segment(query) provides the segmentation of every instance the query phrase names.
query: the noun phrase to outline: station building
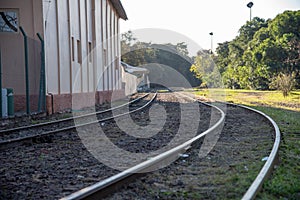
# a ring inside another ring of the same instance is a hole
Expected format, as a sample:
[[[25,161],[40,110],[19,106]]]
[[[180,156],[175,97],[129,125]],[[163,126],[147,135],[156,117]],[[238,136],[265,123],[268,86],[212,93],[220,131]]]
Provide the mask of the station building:
[[[57,112],[62,110],[89,106],[111,100],[112,96],[116,97],[124,95],[124,86],[122,86],[122,70],[120,66],[121,47],[120,42],[120,20],[127,20],[127,16],[120,0],[0,0],[0,47],[2,76],[1,77],[2,88],[12,88],[14,95],[14,108],[16,112],[28,110],[30,107],[30,112],[37,111],[41,106],[49,113]],[[44,41],[44,48],[41,46]]]

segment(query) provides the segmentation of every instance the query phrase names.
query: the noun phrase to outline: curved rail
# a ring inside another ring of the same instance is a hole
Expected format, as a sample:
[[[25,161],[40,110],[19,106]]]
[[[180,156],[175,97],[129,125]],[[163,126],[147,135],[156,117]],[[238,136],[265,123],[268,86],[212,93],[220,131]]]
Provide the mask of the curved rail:
[[[273,126],[275,130],[275,140],[270,154],[265,164],[254,181],[248,189],[246,193],[244,195],[242,199],[247,200],[254,199],[257,194],[261,188],[264,181],[270,173],[274,165],[276,158],[277,157],[280,143],[280,132],[279,128],[273,119],[264,113],[255,109],[245,106],[241,105],[237,105],[237,106],[251,110],[263,116],[270,121]]]
[[[103,113],[115,110],[127,105],[133,103],[142,99],[149,95],[151,93],[148,93],[138,98],[124,104],[108,109],[101,111],[79,115],[74,117],[70,117],[53,121],[46,122],[30,125],[19,127],[9,129],[1,130],[0,131],[0,135],[3,134],[15,131],[18,131],[31,128],[36,128],[44,126],[53,124],[58,123],[69,121],[80,118],[92,116],[96,114],[103,114]]]
[[[214,131],[217,131],[218,128],[222,127],[225,120],[225,114],[222,110],[217,107],[213,105],[206,104],[218,110],[221,114],[221,116],[217,123],[212,126],[208,129],[195,137],[180,145],[176,147],[154,157],[135,166],[106,179],[95,184],[80,190],[68,196],[61,199],[62,200],[68,200],[91,199],[98,199],[97,195],[102,195],[102,191],[113,185],[118,183],[131,176],[135,174],[140,173],[146,170],[154,167],[162,162],[171,158],[177,157],[193,144],[195,142],[206,135]],[[188,96],[183,95],[194,101],[196,100]]]
[[[157,93],[155,93],[151,99],[150,101],[149,101],[144,105],[143,106],[129,112],[116,115],[112,117],[108,117],[103,119],[93,121],[80,124],[75,124],[77,125],[62,128],[50,131],[47,131],[43,133],[34,135],[11,139],[5,140],[0,142],[0,145],[3,145],[18,142],[30,139],[48,135],[57,133],[59,132],[68,131],[76,128],[94,124],[101,122],[107,121],[115,118],[119,117],[136,112],[142,109],[143,109],[149,105],[153,102],[157,95]]]
[[[251,108],[247,106],[241,105],[225,102],[221,102],[221,103],[238,106],[248,110],[250,110],[259,114],[264,117],[271,123],[275,130],[275,140],[271,151],[265,164],[254,181],[248,189],[247,191],[242,198],[244,200],[249,200],[254,199],[260,190],[264,181],[271,172],[274,165],[276,161],[276,157],[278,156],[279,147],[280,143],[280,131],[278,126],[272,118],[264,113],[253,108]]]
[[[200,102],[213,107],[219,110],[222,114],[220,120],[213,126],[209,129],[204,132],[181,145],[178,146],[153,158],[135,166],[124,171],[116,175],[106,179],[91,186],[83,189],[61,199],[62,200],[71,200],[84,199],[95,198],[97,195],[97,193],[101,194],[101,191],[107,188],[112,185],[117,183],[135,174],[152,167],[158,164],[164,160],[177,155],[183,151],[193,143],[207,134],[215,130],[223,124],[225,119],[225,115],[223,111],[217,107],[213,105],[202,102]],[[243,200],[247,200],[254,199],[258,193],[261,188],[264,181],[267,177],[271,171],[274,165],[278,153],[280,141],[280,131],[277,125],[271,117],[262,112],[252,108],[246,106],[229,103],[225,102],[220,102],[241,107],[252,111],[257,113],[261,115],[270,121],[275,130],[275,140],[270,154],[268,159],[256,178],[242,198]],[[193,99],[192,97],[183,95],[191,99]]]

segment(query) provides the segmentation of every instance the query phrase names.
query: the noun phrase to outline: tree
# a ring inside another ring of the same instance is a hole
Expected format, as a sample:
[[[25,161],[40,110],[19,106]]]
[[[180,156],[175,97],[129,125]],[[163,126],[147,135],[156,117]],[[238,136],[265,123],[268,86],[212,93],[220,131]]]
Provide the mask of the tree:
[[[134,37],[132,32],[128,31],[127,33],[122,34],[121,48],[122,54],[122,60],[127,63],[133,66],[141,66],[150,63],[154,63],[161,64],[169,66],[174,69],[181,74],[182,74],[185,79],[188,80],[191,86],[196,86],[200,84],[200,81],[194,77],[192,73],[189,71],[192,61],[192,59],[188,57],[188,53],[187,44],[183,42],[178,43],[174,45],[170,43],[164,44],[154,44],[145,42],[141,42],[136,38]],[[152,65],[155,67],[160,65]],[[150,73],[152,71],[150,68]]]
[[[217,55],[219,56],[216,56],[215,62],[221,74],[223,74],[226,70],[230,62],[229,55],[229,42],[225,42],[223,43],[219,43],[217,48],[216,49]]]
[[[189,53],[187,48],[187,44],[185,42],[181,42],[176,44],[176,48],[177,52],[178,52],[182,55],[184,56],[188,56],[188,52]]]
[[[212,55],[201,51],[199,51],[197,56],[195,59],[194,64],[190,67],[190,71],[194,73],[196,78],[201,79],[202,82],[201,87],[205,87],[212,88],[221,87],[222,85],[221,76],[217,67],[214,62]]]
[[[150,59],[154,58],[156,53],[155,49],[151,48],[151,43],[140,42],[133,34],[130,30],[127,32],[122,34],[121,37],[121,46],[122,60],[127,63],[134,66],[137,66],[145,64]]]
[[[296,81],[296,87],[300,87],[300,28],[300,11],[286,11],[283,13],[278,15],[273,19],[266,20],[255,17],[252,21],[248,22],[239,29],[239,34],[234,40],[220,44],[217,50],[217,55],[216,62],[221,73],[226,87],[235,88],[268,89],[271,87],[271,82],[277,77],[284,77],[280,74],[293,74]]]
[[[254,17],[253,20],[249,21],[247,21],[245,25],[242,26],[239,30],[239,35],[237,38],[237,40],[239,40],[244,50],[247,48],[248,44],[253,38],[256,32],[262,28],[268,26],[267,22],[263,19],[258,17]]]
[[[281,77],[282,79],[282,74],[290,74],[295,73],[296,80],[299,76],[299,70],[300,62],[299,57],[300,53],[299,48],[299,44],[300,39],[299,34],[299,30],[300,20],[300,11],[287,11],[275,17],[275,19],[269,21],[269,25],[267,28],[263,28],[257,31],[254,36],[252,41],[250,43],[249,47],[247,54],[250,55],[248,60],[252,61],[254,68],[258,66],[265,66],[270,77],[268,81],[271,87],[271,82],[276,78]]]
[[[0,28],[1,32],[17,32],[18,30],[17,26],[18,22],[17,15],[15,12],[11,12],[7,11],[9,12],[0,12],[0,17],[1,15],[2,20],[0,20]]]
[[[291,33],[295,35],[295,36],[299,38],[300,37],[300,33],[299,29],[300,25],[300,10],[296,11],[286,11],[283,13],[276,16],[271,22],[269,26],[270,33],[272,37],[272,38],[277,39],[282,38],[284,34]]]

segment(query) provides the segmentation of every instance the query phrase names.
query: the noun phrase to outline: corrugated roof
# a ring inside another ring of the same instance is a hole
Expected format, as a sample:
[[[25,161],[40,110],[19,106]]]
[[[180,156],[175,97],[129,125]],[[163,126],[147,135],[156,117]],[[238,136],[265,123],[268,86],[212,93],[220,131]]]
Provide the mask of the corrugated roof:
[[[120,0],[110,0],[110,1],[115,9],[116,9],[117,12],[120,17],[121,18],[125,20],[126,20],[128,19],[126,13],[125,9],[124,9],[122,4]]]

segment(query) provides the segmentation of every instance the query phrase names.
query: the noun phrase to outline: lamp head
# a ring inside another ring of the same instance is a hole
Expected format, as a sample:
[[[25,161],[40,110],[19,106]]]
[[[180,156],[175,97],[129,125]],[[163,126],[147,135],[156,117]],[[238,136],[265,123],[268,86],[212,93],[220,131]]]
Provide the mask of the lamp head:
[[[248,8],[250,8],[254,5],[253,2],[249,2],[247,5]]]

